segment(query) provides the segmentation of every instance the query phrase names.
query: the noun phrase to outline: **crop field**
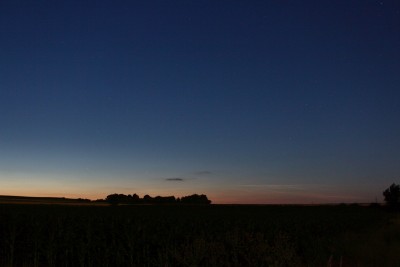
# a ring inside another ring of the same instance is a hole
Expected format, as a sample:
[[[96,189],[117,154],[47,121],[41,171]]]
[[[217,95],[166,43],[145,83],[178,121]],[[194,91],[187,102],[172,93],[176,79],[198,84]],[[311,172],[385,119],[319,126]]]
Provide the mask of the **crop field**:
[[[253,266],[400,266],[400,218],[398,213],[390,212],[378,207],[364,207],[352,205],[324,206],[286,206],[216,205],[140,205],[108,206],[82,205],[0,204],[0,266]]]

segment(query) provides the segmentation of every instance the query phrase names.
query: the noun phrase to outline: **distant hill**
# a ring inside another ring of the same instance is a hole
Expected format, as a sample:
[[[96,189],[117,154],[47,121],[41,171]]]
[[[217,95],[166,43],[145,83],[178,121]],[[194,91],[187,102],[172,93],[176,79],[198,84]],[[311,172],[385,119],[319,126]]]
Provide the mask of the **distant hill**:
[[[19,204],[17,203],[24,204],[73,204],[86,203],[90,203],[91,201],[87,199],[76,199],[61,197],[38,197],[20,196],[16,196],[0,195],[0,203],[8,203],[13,204],[11,203]]]

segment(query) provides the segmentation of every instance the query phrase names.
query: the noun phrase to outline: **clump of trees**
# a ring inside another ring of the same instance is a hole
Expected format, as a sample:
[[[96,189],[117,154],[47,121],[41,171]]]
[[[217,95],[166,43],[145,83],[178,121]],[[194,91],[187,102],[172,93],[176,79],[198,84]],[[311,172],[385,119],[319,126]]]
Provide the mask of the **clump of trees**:
[[[145,195],[142,199],[136,194],[130,195],[118,194],[114,194],[108,195],[104,201],[110,203],[111,205],[126,204],[201,204],[199,205],[211,204],[211,200],[208,199],[206,195],[202,194],[202,195],[195,194],[187,196],[180,198],[175,198],[175,196],[168,196],[164,197],[160,196],[152,197],[149,195]]]
[[[400,185],[393,184],[383,192],[385,202],[390,206],[393,207],[399,207],[400,205]]]
[[[202,194],[203,195],[194,194],[192,195],[183,197],[180,199],[180,203],[187,204],[211,204],[211,202],[212,201],[208,200],[207,196]]]

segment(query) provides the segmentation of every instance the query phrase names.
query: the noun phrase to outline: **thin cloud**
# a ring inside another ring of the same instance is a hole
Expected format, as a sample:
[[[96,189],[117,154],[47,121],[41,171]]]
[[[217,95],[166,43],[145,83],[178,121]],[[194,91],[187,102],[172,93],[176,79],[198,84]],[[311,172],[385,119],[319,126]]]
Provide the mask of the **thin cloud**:
[[[182,178],[176,177],[174,178],[167,178],[164,180],[168,181],[172,181],[173,183],[173,181],[177,182],[181,182],[185,180]]]

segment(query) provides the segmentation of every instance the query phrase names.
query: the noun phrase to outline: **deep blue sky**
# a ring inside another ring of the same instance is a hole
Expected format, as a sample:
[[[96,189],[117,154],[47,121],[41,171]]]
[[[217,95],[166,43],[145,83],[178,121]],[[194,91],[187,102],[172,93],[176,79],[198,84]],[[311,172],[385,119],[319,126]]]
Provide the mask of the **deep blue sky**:
[[[0,194],[27,195],[48,195],[101,198],[113,192],[177,196],[195,193],[206,193],[216,203],[261,203],[360,202],[380,200],[383,189],[400,179],[400,1],[335,1],[23,1],[7,0],[0,2]]]

